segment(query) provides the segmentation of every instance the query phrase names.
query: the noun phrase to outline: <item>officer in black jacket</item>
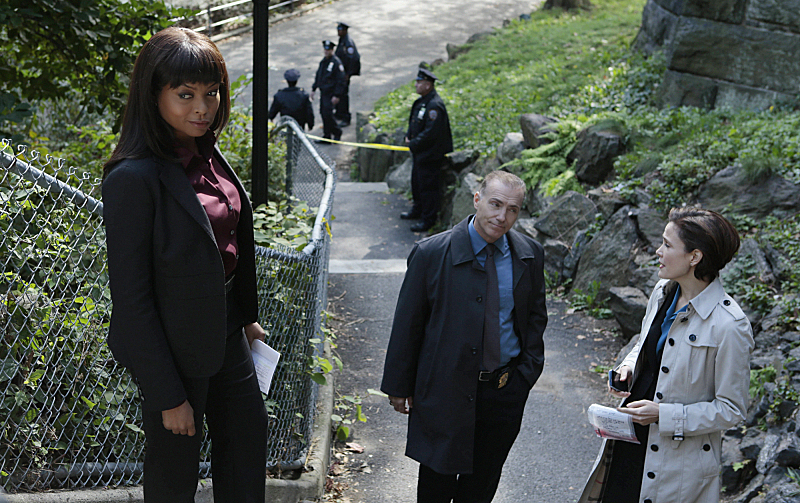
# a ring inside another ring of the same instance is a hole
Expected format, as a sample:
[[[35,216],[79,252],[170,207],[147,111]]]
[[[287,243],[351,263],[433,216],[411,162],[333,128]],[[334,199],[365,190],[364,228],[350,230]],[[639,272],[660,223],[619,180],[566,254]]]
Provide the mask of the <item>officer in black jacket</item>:
[[[420,68],[415,82],[416,92],[422,96],[414,102],[409,119],[409,125],[405,140],[409,147],[413,157],[412,182],[413,207],[411,211],[400,214],[402,219],[420,219],[410,229],[415,232],[427,231],[437,220],[441,197],[441,169],[446,160],[446,154],[453,151],[452,137],[448,115],[444,104],[435,89],[436,76],[427,69]]]
[[[340,59],[334,55],[334,48],[336,44],[329,40],[323,40],[324,57],[319,64],[312,90],[311,99],[315,96],[316,89],[320,89],[320,112],[322,119],[324,132],[323,137],[329,139],[340,140],[342,131],[338,126],[334,117],[334,109],[338,104],[345,91],[346,76],[344,67]]]
[[[295,86],[300,77],[300,72],[295,69],[291,69],[284,72],[284,77],[287,81],[288,87],[279,90],[275,95],[269,111],[269,120],[273,120],[279,113],[283,116],[290,116],[296,120],[302,129],[307,125],[309,130],[313,129],[314,125],[314,117],[312,105],[308,94],[301,88]]]
[[[349,109],[349,92],[350,78],[355,75],[360,75],[360,56],[355,44],[348,34],[349,25],[340,21],[337,27],[337,31],[339,38],[339,42],[335,54],[342,62],[344,66],[346,75],[346,85],[345,90],[336,109],[335,118],[339,121],[338,125],[341,127],[349,126],[351,122],[351,115]]]

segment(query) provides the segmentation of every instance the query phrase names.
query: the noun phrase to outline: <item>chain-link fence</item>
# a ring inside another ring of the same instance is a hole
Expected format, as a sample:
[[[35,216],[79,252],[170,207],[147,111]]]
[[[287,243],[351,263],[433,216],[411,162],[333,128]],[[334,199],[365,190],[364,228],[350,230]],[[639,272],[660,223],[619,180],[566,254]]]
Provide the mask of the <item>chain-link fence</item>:
[[[141,482],[144,446],[139,397],[129,374],[115,362],[105,342],[112,307],[109,293],[99,181],[66,166],[65,160],[40,159],[37,153],[3,140],[0,149],[0,333],[4,341],[0,348],[0,482],[8,492],[134,484]],[[293,173],[301,179],[316,181],[320,187],[298,195],[319,208],[312,238],[303,251],[256,247],[261,323],[267,331],[267,343],[282,354],[267,401],[269,424],[268,465],[293,468],[303,464],[309,443],[314,416],[315,390],[308,371],[308,358],[315,350],[326,294],[329,235],[322,229],[329,220],[334,188],[333,164],[317,155],[304,138],[289,150],[314,162],[296,162]],[[200,476],[210,475],[209,440],[205,441]]]

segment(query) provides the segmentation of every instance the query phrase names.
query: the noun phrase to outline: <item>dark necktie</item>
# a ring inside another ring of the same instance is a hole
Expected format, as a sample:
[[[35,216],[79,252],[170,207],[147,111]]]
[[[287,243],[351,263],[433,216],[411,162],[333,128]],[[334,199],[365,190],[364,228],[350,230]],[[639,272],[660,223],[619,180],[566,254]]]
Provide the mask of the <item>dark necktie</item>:
[[[499,311],[500,309],[498,277],[494,259],[495,245],[491,244],[487,244],[485,248],[487,255],[485,263],[485,268],[487,275],[487,285],[483,341],[483,363],[486,370],[493,371],[499,367],[501,358],[500,349]]]

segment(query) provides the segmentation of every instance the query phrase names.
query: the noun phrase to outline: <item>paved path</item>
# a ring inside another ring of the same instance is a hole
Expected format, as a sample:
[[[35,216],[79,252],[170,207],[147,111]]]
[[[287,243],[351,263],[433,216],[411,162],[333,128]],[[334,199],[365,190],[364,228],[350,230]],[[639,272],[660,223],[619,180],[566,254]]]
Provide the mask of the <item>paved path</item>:
[[[403,196],[389,193],[384,184],[347,183],[350,147],[326,145],[319,148],[338,162],[340,182],[335,193],[329,298],[339,334],[338,351],[346,367],[337,378],[338,394],[361,394],[368,423],[356,425],[352,440],[366,447],[362,454],[348,454],[344,463],[351,476],[333,478],[346,487],[339,501],[373,503],[414,503],[417,464],[404,456],[406,417],[392,411],[384,398],[365,396],[367,388],[378,388],[396,300],[403,276],[405,258],[416,240],[423,236],[409,232],[407,223],[397,216],[410,206]],[[320,40],[334,37],[337,20],[350,23],[350,32],[362,55],[362,76],[351,81],[351,111],[369,111],[380,96],[413,79],[418,62],[446,58],[445,43],[462,43],[472,34],[501,25],[503,20],[533,10],[541,1],[489,0],[446,0],[424,3],[411,0],[376,2],[368,0],[340,0],[302,16],[273,26],[269,33],[269,99],[282,85],[283,70],[294,66],[302,72],[300,85],[310,89],[321,53]],[[568,312],[564,302],[549,301],[550,322],[545,336],[547,365],[527,404],[522,431],[509,457],[495,503],[550,503],[575,501],[600,444],[587,424],[585,411],[590,403],[607,400],[600,375],[590,371],[591,364],[610,360],[608,329],[614,322],[600,322]],[[252,69],[252,39],[249,35],[219,43],[233,78]],[[345,128],[343,140],[355,140],[354,127]],[[321,121],[317,112],[315,134],[321,132]]]

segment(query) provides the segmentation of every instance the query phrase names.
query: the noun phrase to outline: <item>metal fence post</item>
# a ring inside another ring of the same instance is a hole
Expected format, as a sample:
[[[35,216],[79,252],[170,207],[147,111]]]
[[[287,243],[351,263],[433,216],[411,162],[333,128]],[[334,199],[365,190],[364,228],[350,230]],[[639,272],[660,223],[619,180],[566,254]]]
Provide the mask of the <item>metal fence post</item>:
[[[292,185],[293,177],[292,175],[293,169],[296,163],[296,155],[294,151],[295,135],[296,134],[292,128],[286,128],[286,166],[285,189],[286,193],[291,194],[293,193],[293,189]]]
[[[253,8],[254,21],[253,46],[253,137],[252,160],[252,200],[254,207],[267,203],[269,178],[268,169],[268,68],[266,59],[268,36],[268,0],[255,0]]]

